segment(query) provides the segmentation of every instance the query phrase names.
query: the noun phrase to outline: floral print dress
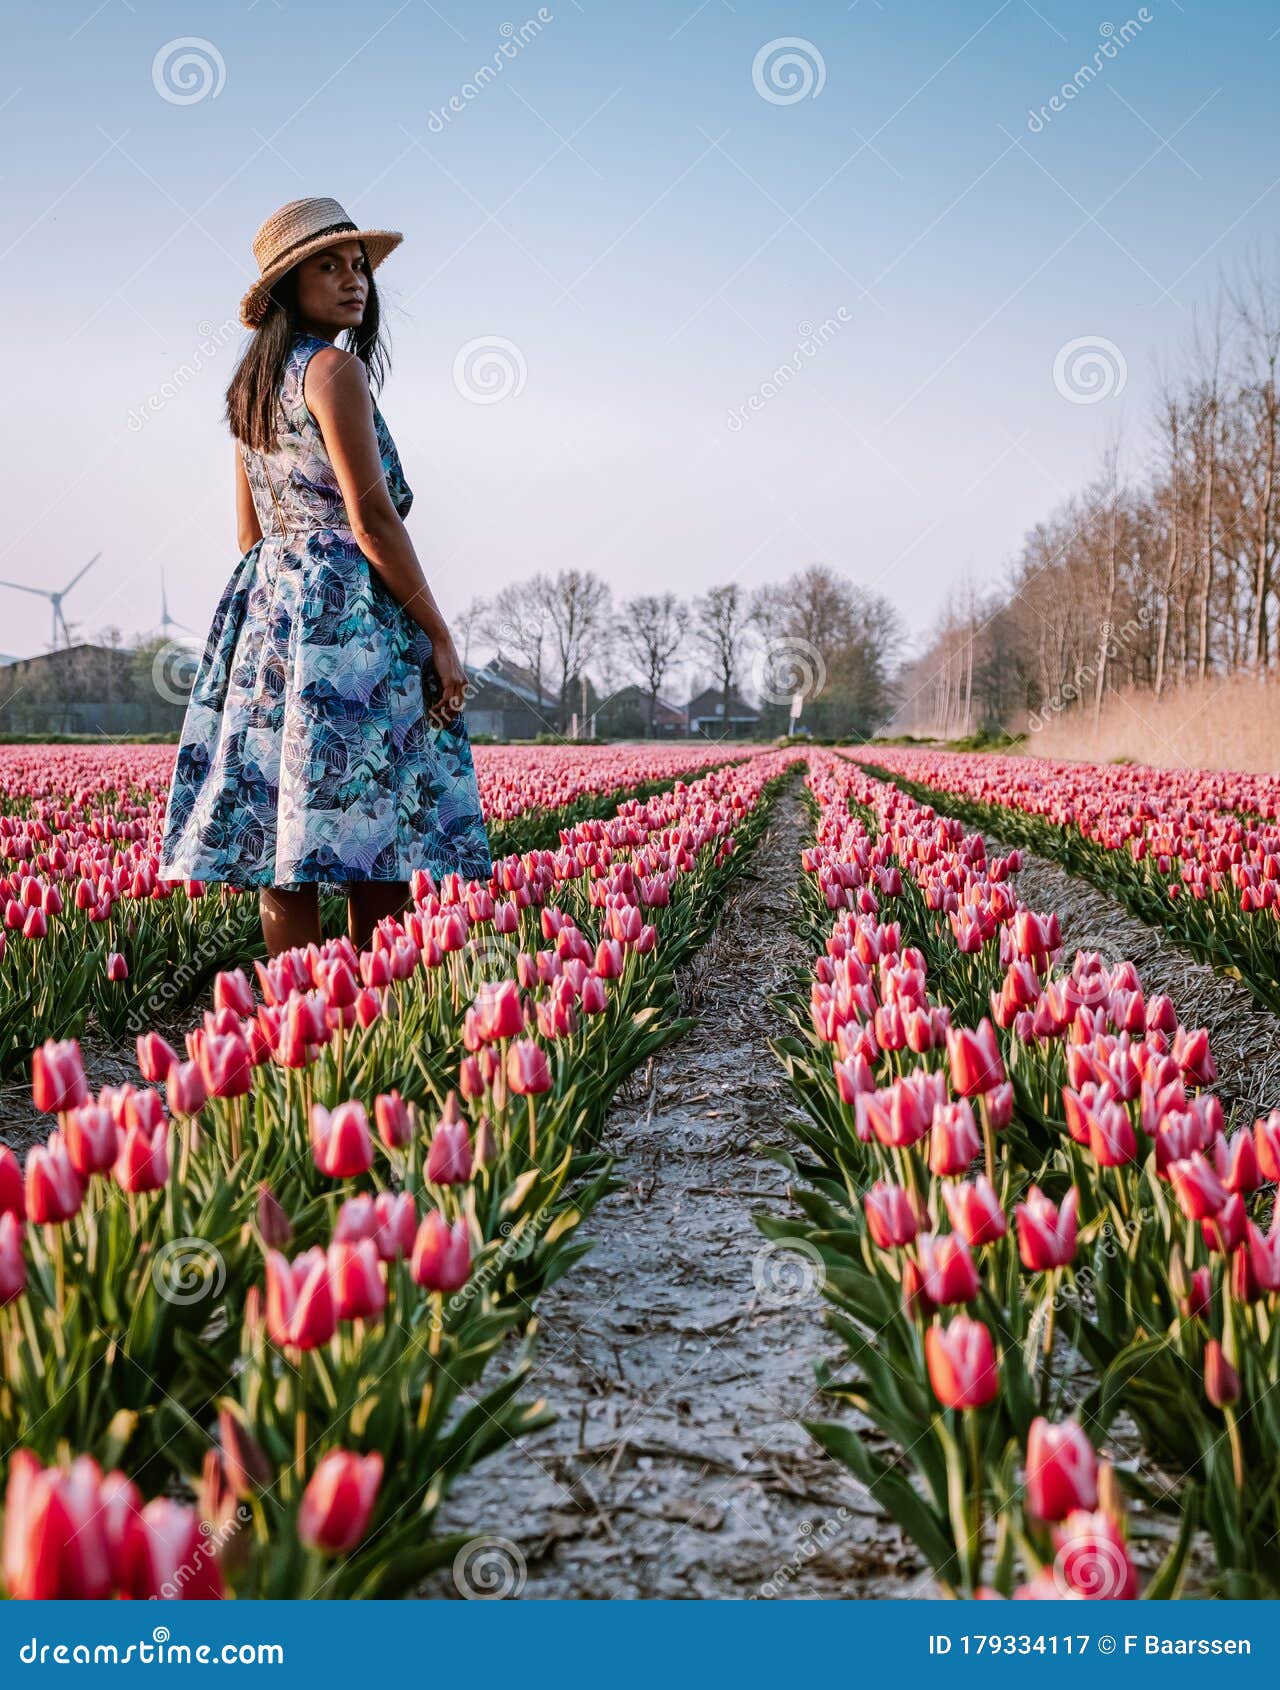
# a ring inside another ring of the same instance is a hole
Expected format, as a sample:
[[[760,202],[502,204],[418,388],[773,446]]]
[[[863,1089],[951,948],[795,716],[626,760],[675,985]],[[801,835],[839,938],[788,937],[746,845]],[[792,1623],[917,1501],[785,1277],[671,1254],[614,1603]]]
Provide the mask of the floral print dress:
[[[263,537],[242,557],[217,606],[190,696],[167,804],[159,870],[161,877],[296,889],[306,884],[407,880],[416,869],[486,878],[492,868],[466,722],[435,730],[427,718],[422,677],[431,641],[389,594],[356,543],[320,429],[305,403],[302,378],[311,355],[330,341],[299,333],[287,357],[281,391],[282,427],[275,449],[265,454],[240,446]],[[375,404],[374,419],[389,491],[401,517],[412,503],[395,445]]]

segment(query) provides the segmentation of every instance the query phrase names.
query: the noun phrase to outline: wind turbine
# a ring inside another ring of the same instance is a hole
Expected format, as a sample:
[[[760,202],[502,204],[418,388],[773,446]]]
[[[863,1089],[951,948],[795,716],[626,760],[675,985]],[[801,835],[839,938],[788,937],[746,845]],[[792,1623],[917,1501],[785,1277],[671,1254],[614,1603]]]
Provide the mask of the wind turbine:
[[[50,600],[52,608],[52,627],[51,644],[53,649],[57,649],[60,628],[66,647],[71,645],[70,630],[62,611],[62,602],[71,589],[102,556],[101,551],[93,556],[61,590],[49,590],[0,579],[0,586],[5,586],[42,596]]]
[[[164,573],[161,569],[161,616],[159,624],[159,632],[167,639],[172,628],[187,634],[194,634],[193,630],[170,616],[168,611]]]

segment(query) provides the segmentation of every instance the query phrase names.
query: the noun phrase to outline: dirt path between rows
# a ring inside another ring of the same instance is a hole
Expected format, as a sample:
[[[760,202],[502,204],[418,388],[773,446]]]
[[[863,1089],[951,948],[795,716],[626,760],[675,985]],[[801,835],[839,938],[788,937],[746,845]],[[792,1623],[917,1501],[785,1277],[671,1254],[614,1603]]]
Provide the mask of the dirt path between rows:
[[[1067,957],[1077,949],[1101,952],[1108,965],[1127,957],[1135,963],[1147,995],[1162,991],[1171,998],[1184,1025],[1206,1027],[1220,1074],[1215,1088],[1229,1114],[1235,1105],[1244,1124],[1280,1105],[1280,1019],[1259,1005],[1246,985],[1195,959],[1159,929],[1128,913],[1119,902],[1086,881],[1022,848],[1023,865],[1014,882],[1023,900],[1038,912],[1058,911]],[[985,834],[989,850],[1004,850],[991,835]]]
[[[785,1175],[755,1145],[786,1145],[793,1104],[766,1039],[783,1028],[767,1001],[805,956],[789,925],[805,817],[795,784],[784,793],[715,934],[682,980],[683,1011],[698,1018],[687,1035],[661,1053],[616,1104],[607,1135],[622,1185],[586,1222],[594,1250],[541,1300],[537,1388],[559,1415],[556,1425],[489,1460],[459,1483],[440,1514],[439,1530],[475,1534],[476,1549],[422,1592],[448,1598],[470,1590],[528,1598],[863,1597],[916,1594],[924,1564],[848,1475],[817,1448],[798,1422],[833,1412],[813,1395],[813,1364],[836,1352],[817,1289],[768,1252],[752,1215],[786,1209]]]

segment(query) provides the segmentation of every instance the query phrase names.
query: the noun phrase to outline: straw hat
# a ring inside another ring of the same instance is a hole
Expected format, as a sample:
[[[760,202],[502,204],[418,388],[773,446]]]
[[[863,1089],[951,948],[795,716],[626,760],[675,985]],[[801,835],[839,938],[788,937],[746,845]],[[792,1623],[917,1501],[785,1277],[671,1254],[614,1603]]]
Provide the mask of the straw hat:
[[[305,256],[347,239],[360,240],[364,245],[370,269],[375,269],[404,239],[398,231],[359,229],[336,200],[329,198],[308,198],[291,201],[272,214],[261,226],[252,242],[261,275],[241,300],[240,321],[247,327],[256,328],[266,315],[270,288]]]

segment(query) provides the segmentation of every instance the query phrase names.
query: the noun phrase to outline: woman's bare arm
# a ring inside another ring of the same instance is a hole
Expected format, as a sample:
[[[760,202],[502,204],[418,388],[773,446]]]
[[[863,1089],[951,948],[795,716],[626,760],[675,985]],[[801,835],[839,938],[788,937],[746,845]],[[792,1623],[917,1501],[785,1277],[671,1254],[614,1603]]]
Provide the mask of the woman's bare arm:
[[[452,642],[447,625],[422,572],[413,544],[388,492],[375,429],[372,398],[364,365],[355,355],[335,347],[321,349],[309,359],[304,379],[304,399],[320,427],[357,543],[391,594],[432,641],[439,661]]]
[[[263,536],[246,473],[242,454],[238,442],[235,449],[236,512],[238,543],[242,555],[250,550]]]

